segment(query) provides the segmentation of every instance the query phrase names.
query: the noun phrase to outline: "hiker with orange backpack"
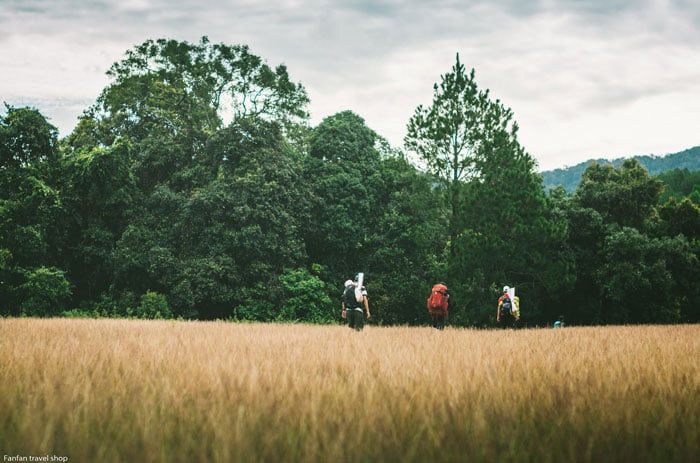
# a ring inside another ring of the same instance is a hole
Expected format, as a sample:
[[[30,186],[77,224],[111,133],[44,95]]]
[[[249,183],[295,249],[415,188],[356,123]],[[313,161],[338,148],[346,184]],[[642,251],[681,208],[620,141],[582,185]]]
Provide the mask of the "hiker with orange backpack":
[[[439,330],[444,329],[448,317],[450,302],[450,295],[449,290],[444,283],[438,283],[433,286],[430,296],[427,300],[427,308],[431,318],[431,322],[433,327]]]

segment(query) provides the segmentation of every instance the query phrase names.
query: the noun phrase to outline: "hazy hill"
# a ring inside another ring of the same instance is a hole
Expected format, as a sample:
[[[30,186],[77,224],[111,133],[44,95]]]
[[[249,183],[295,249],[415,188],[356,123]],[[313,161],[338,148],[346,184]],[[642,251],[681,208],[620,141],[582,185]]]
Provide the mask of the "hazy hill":
[[[661,156],[652,156],[648,155],[634,156],[648,170],[651,175],[655,175],[664,172],[678,168],[681,169],[686,168],[690,171],[700,171],[700,145],[680,152]],[[616,167],[620,167],[626,158],[618,158],[613,160],[603,159],[592,159],[567,168],[563,168],[542,172],[544,186],[546,191],[559,185],[563,185],[566,190],[570,192],[575,191],[586,168],[593,162],[597,162],[603,164],[611,164]]]

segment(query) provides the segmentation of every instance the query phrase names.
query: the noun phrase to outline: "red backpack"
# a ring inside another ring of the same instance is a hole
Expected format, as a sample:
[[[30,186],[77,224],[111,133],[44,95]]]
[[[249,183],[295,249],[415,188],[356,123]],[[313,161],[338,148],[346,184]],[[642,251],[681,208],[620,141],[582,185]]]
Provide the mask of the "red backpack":
[[[427,308],[429,313],[435,315],[444,314],[446,315],[448,311],[448,302],[447,287],[443,284],[440,283],[433,286],[431,294],[427,300]]]

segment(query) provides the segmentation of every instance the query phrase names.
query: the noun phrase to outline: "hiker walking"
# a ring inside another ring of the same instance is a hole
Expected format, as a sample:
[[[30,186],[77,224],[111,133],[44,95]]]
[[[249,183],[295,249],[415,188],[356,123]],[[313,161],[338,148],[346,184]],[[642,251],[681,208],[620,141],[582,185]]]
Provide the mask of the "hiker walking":
[[[519,304],[519,298],[513,294],[515,288],[511,288],[508,286],[503,286],[503,294],[498,298],[497,317],[496,319],[499,326],[503,328],[516,328],[520,317]]]
[[[449,290],[444,283],[438,283],[433,286],[430,296],[427,300],[427,309],[431,319],[432,326],[437,329],[440,330],[444,329],[448,317],[450,302],[451,302]]]
[[[364,328],[364,321],[365,313],[368,320],[371,317],[366,289],[364,285],[364,273],[358,273],[353,281],[349,280],[345,281],[345,288],[342,297],[342,317],[347,319],[349,328],[360,331]]]
[[[561,328],[565,326],[564,317],[563,315],[560,315],[558,319],[558,320],[555,321],[553,327],[556,328]]]

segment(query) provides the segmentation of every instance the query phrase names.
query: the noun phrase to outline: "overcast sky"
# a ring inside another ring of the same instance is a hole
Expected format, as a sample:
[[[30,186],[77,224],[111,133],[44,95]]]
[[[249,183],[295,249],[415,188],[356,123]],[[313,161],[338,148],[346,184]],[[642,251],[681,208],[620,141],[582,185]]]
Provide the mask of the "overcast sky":
[[[407,122],[419,104],[430,105],[434,83],[454,65],[456,52],[467,69],[475,68],[477,84],[512,109],[520,128],[520,142],[544,170],[573,165],[591,158],[611,158],[645,154],[663,155],[700,145],[700,3],[696,0],[433,0],[212,0],[0,0],[0,100],[17,107],[28,105],[39,109],[65,136],[74,128],[78,115],[92,103],[109,81],[104,73],[130,49],[148,39],[167,38],[197,43],[204,34],[214,43],[245,44],[272,66],[285,63],[292,79],[303,84],[308,92],[313,126],[329,115],[349,109],[364,118],[368,126],[401,148]]]

